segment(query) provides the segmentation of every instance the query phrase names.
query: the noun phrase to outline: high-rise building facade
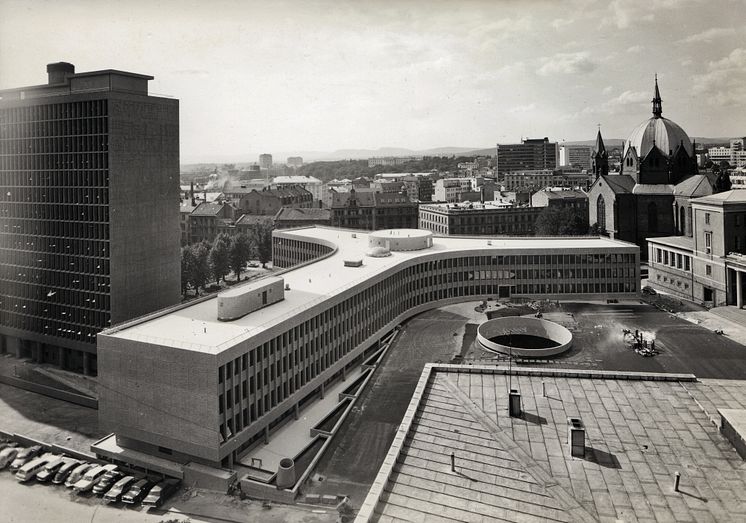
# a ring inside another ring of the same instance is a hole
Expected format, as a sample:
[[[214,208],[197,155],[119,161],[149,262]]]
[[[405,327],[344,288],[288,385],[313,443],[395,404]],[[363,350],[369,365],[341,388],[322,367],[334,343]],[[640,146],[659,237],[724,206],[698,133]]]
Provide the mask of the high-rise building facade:
[[[263,154],[259,154],[259,165],[261,169],[268,169],[272,167],[273,165],[273,159],[271,154],[265,154],[267,153]]]
[[[532,170],[552,170],[558,168],[559,158],[559,150],[557,142],[550,142],[546,137],[542,139],[525,139],[519,144],[498,144],[497,149],[497,170],[499,174],[508,172]]]
[[[562,145],[560,148],[560,165],[565,166],[570,166],[588,170],[591,169],[592,159],[592,147],[584,145]]]
[[[96,374],[96,336],[100,330],[180,301],[179,132],[178,100],[149,96],[147,82],[154,77],[113,70],[75,73],[73,64],[59,63],[48,65],[49,83],[0,91],[0,350],[79,372]]]

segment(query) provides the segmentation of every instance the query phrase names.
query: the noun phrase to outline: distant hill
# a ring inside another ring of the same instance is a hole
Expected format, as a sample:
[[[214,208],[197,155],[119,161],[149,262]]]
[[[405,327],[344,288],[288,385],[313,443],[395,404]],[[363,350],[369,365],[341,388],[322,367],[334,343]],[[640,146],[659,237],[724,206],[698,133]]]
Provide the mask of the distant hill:
[[[475,149],[468,147],[441,147],[422,150],[415,150],[404,148],[388,147],[384,147],[376,149],[341,149],[320,156],[313,159],[323,161],[346,159],[367,159],[373,157],[383,157],[422,156],[441,156],[462,155]]]

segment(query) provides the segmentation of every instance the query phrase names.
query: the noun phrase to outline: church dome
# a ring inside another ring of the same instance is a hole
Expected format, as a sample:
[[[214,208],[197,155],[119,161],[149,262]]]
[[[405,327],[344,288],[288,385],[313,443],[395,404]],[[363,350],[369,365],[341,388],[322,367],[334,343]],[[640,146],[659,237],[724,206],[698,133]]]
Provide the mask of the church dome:
[[[643,122],[634,129],[625,143],[624,150],[624,155],[626,155],[630,147],[634,147],[639,158],[644,158],[655,145],[666,157],[671,155],[682,142],[688,156],[693,157],[693,148],[692,143],[686,132],[675,122],[662,117],[662,105],[656,77],[655,90],[655,96],[653,100],[653,117]]]

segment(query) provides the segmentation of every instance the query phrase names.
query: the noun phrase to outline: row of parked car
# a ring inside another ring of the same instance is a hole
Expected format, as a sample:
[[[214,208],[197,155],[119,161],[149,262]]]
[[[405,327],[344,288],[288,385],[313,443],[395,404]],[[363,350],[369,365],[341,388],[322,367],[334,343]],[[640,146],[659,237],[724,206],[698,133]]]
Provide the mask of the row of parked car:
[[[79,494],[90,492],[98,496],[102,496],[105,503],[121,502],[131,505],[141,502],[143,506],[158,507],[172,494],[178,489],[179,480],[169,479],[158,482],[153,482],[146,478],[127,474],[116,465],[91,463],[72,457],[45,452],[41,446],[19,447],[13,442],[1,442],[0,447],[0,470],[7,468],[14,473],[18,482],[28,482],[34,480],[64,485]]]

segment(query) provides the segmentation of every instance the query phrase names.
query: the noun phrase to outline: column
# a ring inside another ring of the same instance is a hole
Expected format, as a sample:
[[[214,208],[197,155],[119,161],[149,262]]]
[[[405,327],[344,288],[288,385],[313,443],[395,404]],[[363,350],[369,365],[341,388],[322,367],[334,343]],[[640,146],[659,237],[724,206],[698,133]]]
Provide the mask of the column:
[[[297,420],[299,419],[299,405],[297,402],[294,406],[294,419]]]
[[[90,371],[90,356],[88,352],[83,352],[83,373],[85,376],[89,376],[91,372]]]
[[[742,273],[740,270],[736,270],[736,304],[739,309],[743,307],[742,279]]]
[[[324,399],[325,395],[325,385],[322,383],[320,387],[320,398],[323,399]]]

